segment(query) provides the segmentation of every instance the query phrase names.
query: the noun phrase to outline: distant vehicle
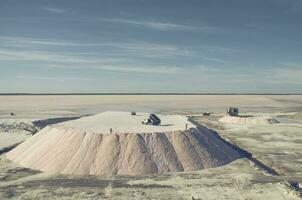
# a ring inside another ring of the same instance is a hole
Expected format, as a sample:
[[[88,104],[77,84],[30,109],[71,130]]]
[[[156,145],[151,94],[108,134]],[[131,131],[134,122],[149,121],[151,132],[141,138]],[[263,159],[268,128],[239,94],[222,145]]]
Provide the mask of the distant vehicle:
[[[151,125],[158,125],[162,122],[161,121],[158,116],[157,116],[154,114],[150,114],[149,117],[150,118],[148,118],[143,121],[142,120],[142,124]]]
[[[212,113],[208,112],[204,112],[203,114],[202,112],[203,116],[208,116]]]
[[[239,109],[235,107],[229,107],[227,110],[226,114],[230,116],[238,116],[239,114]]]
[[[12,112],[9,114],[12,116],[16,115]]]
[[[131,114],[132,115],[136,115],[136,112],[132,111]]]

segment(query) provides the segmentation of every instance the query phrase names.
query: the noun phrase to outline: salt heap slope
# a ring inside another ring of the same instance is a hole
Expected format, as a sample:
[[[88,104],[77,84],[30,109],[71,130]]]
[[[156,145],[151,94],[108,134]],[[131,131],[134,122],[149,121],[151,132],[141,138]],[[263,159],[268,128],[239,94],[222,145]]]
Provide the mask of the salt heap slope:
[[[267,117],[253,116],[255,117],[247,116],[227,116],[229,115],[225,116],[219,120],[220,122],[233,124],[244,125],[262,125],[273,124],[280,123],[275,119]]]
[[[240,157],[238,153],[215,136],[207,128],[198,128],[188,121],[186,117],[175,115],[158,115],[162,121],[161,126],[144,125],[140,122],[149,115],[145,113],[139,113],[135,116],[131,116],[129,112],[105,112],[100,114],[46,127],[7,154],[7,157],[25,167],[31,168],[47,172],[54,173],[88,175],[140,175],[156,173],[161,173],[181,171],[190,171],[220,166],[228,163]],[[109,132],[112,127],[112,133]]]

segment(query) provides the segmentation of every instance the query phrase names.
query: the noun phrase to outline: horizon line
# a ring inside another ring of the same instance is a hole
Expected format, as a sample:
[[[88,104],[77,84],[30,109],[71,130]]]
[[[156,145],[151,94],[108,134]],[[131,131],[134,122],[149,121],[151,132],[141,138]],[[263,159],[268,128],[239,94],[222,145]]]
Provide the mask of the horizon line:
[[[129,93],[0,93],[0,96],[28,96],[32,95],[33,96],[37,96],[41,95],[42,96],[60,95],[64,96],[65,95],[88,95],[86,96],[93,95],[302,95],[302,93],[193,93],[179,93],[175,92],[169,93],[170,92],[156,93],[146,93],[133,92]]]

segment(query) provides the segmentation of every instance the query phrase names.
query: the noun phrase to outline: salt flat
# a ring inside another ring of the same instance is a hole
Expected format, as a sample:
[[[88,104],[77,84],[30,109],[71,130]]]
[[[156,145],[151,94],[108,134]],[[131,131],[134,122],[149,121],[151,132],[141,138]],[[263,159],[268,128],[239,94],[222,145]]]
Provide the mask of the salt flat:
[[[281,123],[273,124],[246,124],[242,125],[225,123],[218,122],[222,115],[220,115],[209,117],[201,117],[201,116],[194,118],[212,129],[218,131],[221,136],[253,154],[253,156],[272,168],[287,180],[293,181],[298,183],[302,181],[302,127],[302,120],[291,120],[292,116],[296,116],[295,113],[272,113],[269,115],[278,119]],[[253,113],[256,115],[260,113]]]
[[[131,110],[135,110],[151,112],[185,112],[190,113],[195,112],[208,111],[223,112],[229,106],[236,106],[246,110],[253,110],[261,108],[264,111],[281,110],[279,109],[295,111],[302,101],[302,95],[89,95],[61,95],[35,96],[24,96],[0,96],[0,116],[12,112],[16,112],[18,118],[18,113],[31,116],[37,116],[53,114],[59,114],[61,115],[67,112],[79,112],[87,114],[93,114],[108,110],[123,110],[127,111]]]
[[[192,115],[196,121],[216,131],[220,136],[246,150],[252,153],[255,157],[266,165],[276,170],[280,175],[275,176],[267,173],[247,159],[240,159],[221,167],[190,172],[183,172],[133,177],[125,176],[101,177],[61,175],[51,175],[38,171],[25,168],[6,159],[6,154],[0,156],[0,199],[82,199],[193,199],[300,199],[301,194],[290,186],[290,182],[301,183],[301,119],[302,95],[264,95],[245,95],[175,96],[123,96],[0,96],[0,118],[6,120],[10,118],[9,113],[15,111],[17,119],[45,119],[55,117],[64,117],[98,113],[107,110],[152,112],[164,114],[171,114]],[[267,116],[276,118],[281,124],[251,125],[233,125],[217,123],[228,106],[238,107],[245,115]],[[203,111],[216,112],[208,117],[200,116]]]

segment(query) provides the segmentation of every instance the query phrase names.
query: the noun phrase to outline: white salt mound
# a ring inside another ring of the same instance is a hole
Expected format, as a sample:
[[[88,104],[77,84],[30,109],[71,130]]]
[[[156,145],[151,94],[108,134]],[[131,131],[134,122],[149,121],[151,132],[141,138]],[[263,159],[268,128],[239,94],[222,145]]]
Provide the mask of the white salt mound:
[[[220,122],[233,124],[246,125],[260,125],[273,124],[280,123],[275,119],[267,117],[249,117],[231,116],[224,116],[223,118],[219,119]]]
[[[192,124],[185,117],[176,115],[158,115],[162,121],[161,126],[141,125],[141,120],[149,115],[139,112],[137,116],[131,116],[130,113],[120,112],[106,112],[100,114],[71,121],[56,125],[46,127],[8,153],[6,157],[26,167],[52,173],[88,175],[140,175],[156,173],[161,173],[181,171],[190,171],[220,166],[228,163],[236,159],[241,158],[239,154],[211,133],[211,131],[205,128],[197,128]],[[113,128],[113,134],[107,130]],[[184,130],[187,124],[188,129]]]

